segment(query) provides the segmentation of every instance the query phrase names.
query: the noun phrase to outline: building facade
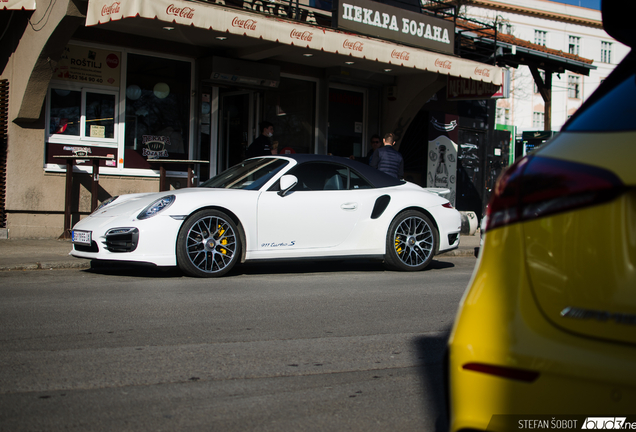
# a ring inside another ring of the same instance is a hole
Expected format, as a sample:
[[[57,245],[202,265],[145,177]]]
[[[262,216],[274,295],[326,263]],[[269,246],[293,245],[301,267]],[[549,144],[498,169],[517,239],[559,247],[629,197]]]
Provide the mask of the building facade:
[[[279,151],[365,157],[372,134],[394,133],[406,162],[405,178],[423,186],[450,188],[452,202],[460,209],[480,213],[487,199],[487,190],[507,162],[509,131],[495,131],[495,93],[501,98],[508,74],[494,59],[476,60],[459,52],[464,40],[455,15],[437,15],[438,8],[423,9],[418,1],[392,2],[345,1],[181,0],[6,0],[0,3],[0,71],[4,115],[2,169],[2,230],[10,238],[66,236],[68,228],[111,196],[185,187],[207,179],[244,159],[247,146],[260,134],[258,124],[265,119],[274,124],[274,138]]]
[[[593,67],[585,74],[570,70],[551,74],[551,118],[546,122],[546,103],[528,65],[523,64],[516,68],[511,68],[510,98],[497,101],[496,122],[498,128],[514,131],[519,145],[516,150],[517,156],[524,154],[533,146],[523,142],[524,132],[543,131],[547,127],[552,131],[558,131],[572,115],[629,52],[629,48],[612,38],[603,30],[601,11],[544,0],[501,0],[493,1],[469,0],[463,8],[463,13],[476,19],[493,23],[501,34],[500,38],[510,35],[522,40],[532,42],[534,50],[542,50],[549,54],[560,53],[592,60]],[[546,71],[538,67],[541,78],[545,81]]]
[[[354,0],[323,8],[316,1],[295,7],[299,2],[145,0],[65,0],[53,2],[34,0],[3,1],[2,80],[8,84],[4,209],[5,228],[11,237],[55,237],[92,210],[95,204],[118,194],[158,191],[163,172],[169,189],[187,186],[190,163],[178,161],[194,161],[196,180],[204,180],[244,159],[246,147],[259,135],[258,123],[265,119],[275,124],[274,138],[281,152],[328,153],[345,157],[366,155],[370,135],[392,132],[402,139],[423,105],[445,87],[448,75],[501,85],[501,68],[460,58],[454,54],[454,23],[411,9]],[[410,175],[425,185],[426,175],[419,172]]]

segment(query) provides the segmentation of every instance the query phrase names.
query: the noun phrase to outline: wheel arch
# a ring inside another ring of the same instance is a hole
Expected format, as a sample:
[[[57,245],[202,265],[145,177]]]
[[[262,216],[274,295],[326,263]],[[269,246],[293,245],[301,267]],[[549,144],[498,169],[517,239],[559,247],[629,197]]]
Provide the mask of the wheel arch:
[[[240,263],[244,263],[246,255],[246,239],[245,230],[243,225],[241,221],[235,213],[225,207],[219,206],[212,205],[208,206],[197,208],[190,213],[184,220],[186,220],[193,216],[196,213],[203,210],[215,210],[220,211],[228,215],[236,225],[238,229],[238,232],[241,243],[241,252]],[[184,227],[182,226],[180,230]],[[176,249],[176,242],[175,247]]]

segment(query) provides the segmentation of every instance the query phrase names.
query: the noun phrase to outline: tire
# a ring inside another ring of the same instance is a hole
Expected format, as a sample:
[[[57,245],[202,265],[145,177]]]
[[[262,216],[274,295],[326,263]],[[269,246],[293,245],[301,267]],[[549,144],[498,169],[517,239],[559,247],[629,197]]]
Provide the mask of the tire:
[[[176,248],[177,262],[180,269],[187,275],[197,277],[219,277],[229,272],[239,259],[241,254],[241,244],[237,226],[230,217],[220,211],[207,209],[196,212],[185,221],[178,235]]]
[[[418,211],[412,210],[406,210],[397,215],[391,224],[387,233],[385,263],[393,269],[404,271],[417,271],[422,270],[428,266],[432,260],[438,247],[438,232],[429,217]]]

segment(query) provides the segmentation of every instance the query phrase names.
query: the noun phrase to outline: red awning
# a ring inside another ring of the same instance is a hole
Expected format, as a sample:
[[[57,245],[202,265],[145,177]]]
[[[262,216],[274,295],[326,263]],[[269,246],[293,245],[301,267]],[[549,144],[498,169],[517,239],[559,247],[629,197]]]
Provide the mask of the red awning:
[[[502,68],[456,57],[402,45],[374,38],[344,32],[329,28],[308,25],[278,17],[229,8],[218,5],[179,0],[155,0],[151,1],[137,0],[89,0],[86,25],[91,26],[136,17],[159,20],[165,22],[235,34],[308,49],[344,55],[349,57],[372,60],[389,65],[398,65],[415,69],[492,83],[498,85],[502,84]]]

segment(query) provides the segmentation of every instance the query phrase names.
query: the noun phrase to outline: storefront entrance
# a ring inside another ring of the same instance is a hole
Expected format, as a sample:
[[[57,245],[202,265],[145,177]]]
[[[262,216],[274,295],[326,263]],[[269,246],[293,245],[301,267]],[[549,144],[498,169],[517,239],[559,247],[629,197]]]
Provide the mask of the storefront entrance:
[[[245,90],[247,91],[221,92],[220,97],[220,115],[218,156],[219,172],[243,161],[245,157],[247,148],[258,134],[258,117],[257,113],[261,96],[258,92]]]
[[[353,88],[335,87],[329,88],[328,141],[328,153],[339,156],[347,157],[353,155],[359,157],[364,155],[365,148],[363,139],[365,112],[365,92]]]
[[[206,82],[202,87],[200,138],[201,159],[210,160],[209,174],[201,167],[201,182],[244,160],[248,147],[259,134],[259,123],[265,119],[274,125],[273,142],[278,144],[279,153],[315,153],[318,147],[317,112],[317,81],[283,76],[278,87],[271,89],[226,88]],[[329,101],[328,152],[340,156],[363,156],[366,149],[364,143],[367,93],[365,89],[339,86],[329,88]]]

